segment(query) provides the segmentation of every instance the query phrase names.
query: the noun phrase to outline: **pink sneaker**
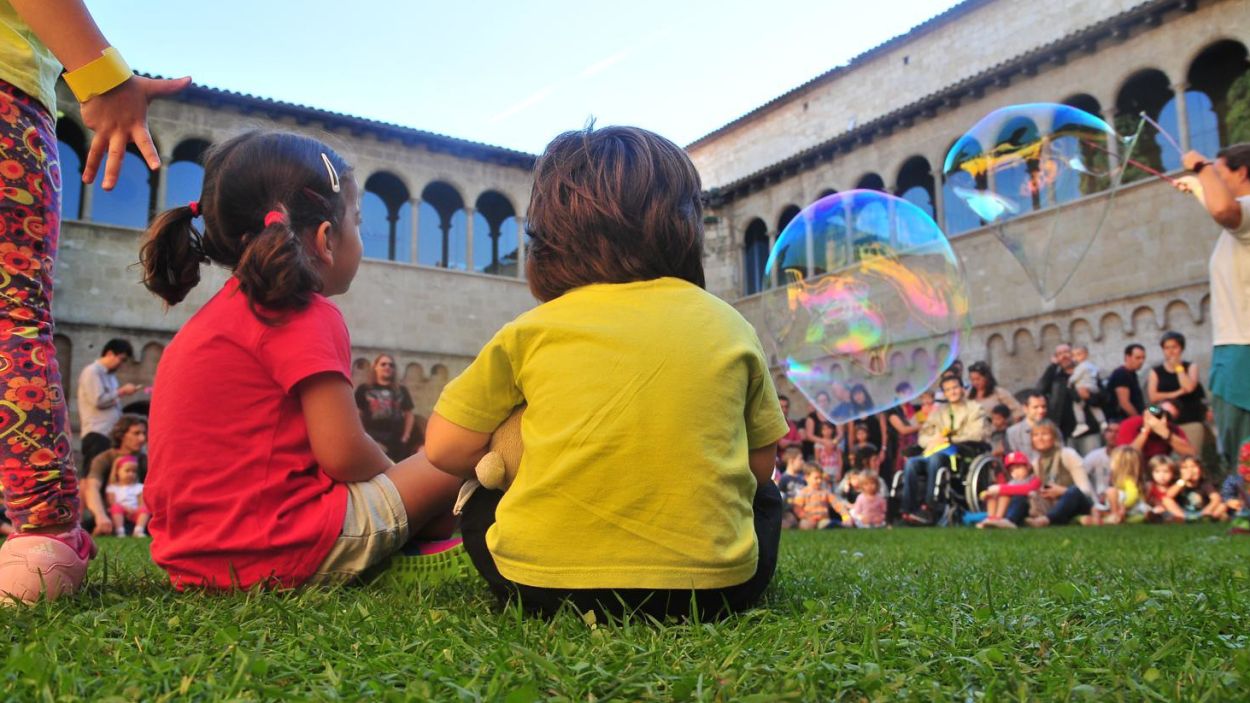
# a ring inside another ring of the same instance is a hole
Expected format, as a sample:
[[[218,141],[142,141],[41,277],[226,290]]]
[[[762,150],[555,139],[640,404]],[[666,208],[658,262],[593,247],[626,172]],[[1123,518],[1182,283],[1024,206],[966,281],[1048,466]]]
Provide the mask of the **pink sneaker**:
[[[9,537],[0,547],[0,603],[11,605],[16,599],[31,604],[43,597],[49,601],[76,592],[84,579],[89,561],[96,553],[96,548],[90,536],[79,526],[62,534],[16,534]]]

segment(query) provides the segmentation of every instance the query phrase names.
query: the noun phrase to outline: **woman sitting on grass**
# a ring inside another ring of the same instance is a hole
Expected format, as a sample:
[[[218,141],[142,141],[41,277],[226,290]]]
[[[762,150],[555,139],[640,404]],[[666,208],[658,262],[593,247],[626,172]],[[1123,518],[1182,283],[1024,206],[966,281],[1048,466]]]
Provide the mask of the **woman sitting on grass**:
[[[410,536],[447,537],[453,526],[450,510],[460,482],[438,471],[420,454],[395,466],[363,429],[352,390],[350,339],[341,311],[327,298],[347,292],[361,259],[359,192],[349,166],[326,144],[295,134],[252,132],[217,145],[206,157],[202,201],[166,211],[152,223],[141,253],[147,287],[174,306],[199,282],[201,262],[213,262],[232,271],[224,286],[181,328],[162,356],[156,376],[145,500],[151,511],[152,557],[177,587],[249,588],[254,585],[340,584],[352,580],[402,547]],[[206,231],[196,232],[191,222],[202,213]]]
[[[478,489],[463,508],[462,533],[476,567],[500,599],[518,598],[524,608],[550,614],[567,602],[582,610],[640,611],[657,617],[688,614],[693,600],[700,615],[713,616],[752,607],[772,578],[776,560],[783,503],[772,479],[778,439],[788,432],[762,347],[752,326],[731,306],[704,290],[701,184],[686,152],[666,139],[637,128],[613,127],[560,134],[535,165],[528,225],[533,244],[526,264],[530,289],[542,304],[506,325],[488,342],[468,369],[445,387],[429,423],[426,449],[435,466],[467,479],[485,452],[491,433],[523,402],[524,456],[507,493]]]

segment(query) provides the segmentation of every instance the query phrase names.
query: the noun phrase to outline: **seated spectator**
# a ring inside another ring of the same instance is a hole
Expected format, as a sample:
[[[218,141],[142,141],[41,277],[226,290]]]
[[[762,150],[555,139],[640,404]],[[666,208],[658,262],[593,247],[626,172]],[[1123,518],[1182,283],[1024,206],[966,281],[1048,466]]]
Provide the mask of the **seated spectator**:
[[[114,464],[120,456],[135,456],[138,461],[138,479],[141,484],[145,480],[147,471],[147,458],[144,452],[147,442],[147,420],[141,416],[128,414],[121,416],[108,434],[112,447],[96,455],[88,468],[87,474],[80,485],[80,498],[86,509],[83,513],[84,528],[91,529],[93,534],[98,536],[114,534],[115,527],[105,502],[105,491],[111,477]]]
[[[999,404],[990,410],[991,432],[989,442],[991,446],[991,454],[1002,459],[1008,453],[1007,442],[1007,432],[1011,423],[1011,412],[1007,405]]]
[[[1143,463],[1141,453],[1130,446],[1115,447],[1111,453],[1111,469],[1110,486],[1101,494],[1103,501],[1094,505],[1091,515],[1082,517],[1081,524],[1088,525],[1117,524],[1127,521],[1137,521],[1144,519],[1147,509],[1146,498],[1143,494],[1141,476]]]
[[[829,488],[828,479],[820,467],[808,463],[806,471],[806,486],[800,491],[795,504],[795,511],[799,519],[799,529],[807,530],[814,529],[823,529],[837,525],[840,521],[838,515],[844,511],[843,505]]]
[[[800,448],[796,446],[791,446],[784,452],[784,473],[778,478],[778,487],[785,505],[785,509],[783,513],[783,527],[788,528],[796,527],[798,523],[798,518],[795,512],[796,501],[801,491],[807,484],[803,474],[805,466]]]
[[[1107,382],[1107,389],[1112,395],[1114,407],[1109,410],[1109,417],[1120,420],[1140,416],[1145,408],[1141,385],[1137,374],[1143,366],[1146,358],[1144,347],[1135,343],[1127,346],[1124,351],[1124,363],[1113,371]]]
[[[918,425],[922,427],[937,406],[936,396],[934,392],[930,390],[926,390],[919,395],[919,403],[913,419]]]
[[[1178,464],[1168,455],[1158,455],[1147,461],[1151,476],[1146,497],[1147,509],[1146,522],[1160,522],[1183,521],[1185,517],[1184,512],[1168,494],[1179,480]]]
[[[896,472],[900,470],[909,451],[916,446],[916,439],[921,424],[915,420],[916,408],[912,403],[905,401],[913,395],[913,387],[907,381],[896,385],[896,400],[898,404],[884,413],[887,429],[887,441],[885,461],[881,465],[880,475],[889,484]]]
[[[789,417],[790,403],[789,398],[785,395],[779,394],[778,399],[789,429],[787,433],[778,442],[778,448],[779,458],[789,447],[798,447],[801,449],[803,438],[802,432],[797,423]]]
[[[1110,486],[1111,465],[1109,453],[1116,445],[1120,423],[1113,421],[1108,421],[1103,425],[1102,434],[1104,445],[1095,449],[1085,456],[1083,461],[1088,475],[1095,489],[1095,495],[1102,496]]]
[[[123,455],[116,459],[111,471],[109,484],[106,489],[109,511],[114,527],[115,535],[119,537],[127,537],[126,528],[127,519],[135,524],[134,537],[147,537],[146,528],[150,515],[142,500],[143,483],[139,479],[139,459],[133,455]]]
[[[880,480],[878,475],[872,471],[865,470],[856,473],[858,495],[849,512],[853,525],[858,528],[879,528],[885,526],[887,507],[887,502],[884,496],[880,494]]]
[[[1023,452],[1031,460],[1035,460],[1037,456],[1031,436],[1033,429],[1042,423],[1047,421],[1048,405],[1046,394],[1038,390],[1033,390],[1027,395],[1025,407],[1025,418],[1007,429],[1007,451]],[[1063,443],[1063,436],[1061,432],[1059,441]]]
[[[1201,451],[1205,436],[1206,408],[1204,404],[1205,392],[1200,381],[1198,364],[1182,360],[1186,342],[1185,336],[1177,332],[1166,332],[1162,338],[1161,345],[1164,357],[1164,362],[1150,370],[1147,382],[1147,395],[1149,402],[1156,405],[1169,401],[1177,408],[1176,422],[1183,431],[1193,447]]]
[[[826,415],[832,411],[832,399],[829,393],[821,390],[816,396],[816,403],[804,419],[802,431],[803,439],[802,449],[804,458],[809,461],[815,460],[815,444],[820,437],[820,424],[826,422]]]
[[[1099,429],[1105,422],[1104,412],[1090,401],[1098,391],[1100,370],[1089,358],[1088,348],[1083,345],[1073,345],[1072,356],[1075,365],[1069,379],[1074,418],[1076,422],[1072,435],[1073,447],[1083,454],[1087,454],[1096,448],[1099,437]]]
[[[1169,491],[1168,496],[1183,512],[1186,521],[1196,521],[1203,520],[1220,521],[1227,517],[1227,509],[1214,485],[1205,478],[1203,468],[1199,459],[1194,456],[1184,456],[1180,463],[1180,478]]]
[[[1153,457],[1166,454],[1189,455],[1196,455],[1195,449],[1175,421],[1177,410],[1172,401],[1166,401],[1158,406],[1150,406],[1147,413],[1129,418],[1121,422],[1116,441],[1117,446],[1130,445],[1142,452],[1145,461],[1150,461]]]
[[[1036,387],[1046,397],[1048,409],[1046,417],[1058,427],[1061,437],[1071,437],[1077,421],[1073,412],[1073,400],[1074,394],[1069,386],[1069,379],[1075,367],[1071,346],[1064,342],[1056,346],[1050,363],[1045,370]],[[1027,451],[1013,446],[1014,451]]]
[[[1010,502],[1016,498],[1024,498],[1033,503],[1040,498],[1041,480],[1036,474],[1028,456],[1021,452],[1010,452],[1004,459],[1004,465],[1007,472],[1007,476],[1001,476],[999,482],[989,487],[979,495],[986,505],[986,516],[976,527],[981,528],[1017,528],[1016,523],[1005,518]]]
[[[1032,440],[1038,456],[1034,463],[1035,470],[1042,482],[1040,508],[1045,509],[1045,514],[1026,517],[1031,511],[1027,501],[1017,498],[1008,507],[1007,518],[1018,525],[1025,521],[1032,527],[1067,524],[1073,519],[1089,513],[1093,506],[1094,492],[1080,456],[1074,449],[1061,446],[1059,433],[1052,423],[1039,424],[1032,432]]]
[[[992,412],[996,406],[1006,406],[1009,410],[1011,423],[1018,421],[1024,418],[1024,409],[1012,394],[1006,389],[998,385],[989,364],[983,361],[978,361],[969,368],[969,396],[971,400],[980,404],[987,414]]]
[[[1246,442],[1240,447],[1237,471],[1226,478],[1221,489],[1221,499],[1227,507],[1230,515],[1234,517],[1250,517],[1250,442]]]
[[[962,385],[956,376],[943,376],[941,384],[947,402],[940,405],[929,415],[920,432],[919,443],[925,451],[923,455],[909,460],[904,469],[902,508],[904,521],[918,525],[927,525],[945,517],[945,496],[937,495],[936,484],[939,469],[949,461],[949,457],[956,452],[956,444],[973,442],[986,442],[990,434],[988,417],[980,405],[967,399]]]

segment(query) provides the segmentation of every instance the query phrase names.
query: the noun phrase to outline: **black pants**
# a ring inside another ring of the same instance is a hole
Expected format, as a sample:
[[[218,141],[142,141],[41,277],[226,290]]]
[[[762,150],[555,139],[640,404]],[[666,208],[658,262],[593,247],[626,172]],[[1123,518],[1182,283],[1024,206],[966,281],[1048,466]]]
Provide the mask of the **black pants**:
[[[79,469],[78,474],[80,481],[87,476],[90,470],[91,464],[95,457],[113,447],[110,437],[98,433],[92,432],[83,436],[81,446],[83,461]]]
[[[534,587],[511,582],[500,574],[486,544],[486,531],[495,521],[495,511],[503,492],[479,488],[465,506],[461,519],[461,530],[465,548],[477,569],[501,603],[517,600],[525,611],[551,617],[567,602],[581,612],[594,611],[600,616],[620,617],[626,614],[644,615],[659,619],[672,616],[682,618],[696,614],[702,620],[715,619],[751,608],[758,602],[771,580],[776,569],[784,504],[778,489],[772,482],[758,488],[753,501],[754,522],[759,556],[756,574],[746,582],[725,588],[693,590],[643,589],[558,589]],[[603,555],[609,561],[612,555]]]

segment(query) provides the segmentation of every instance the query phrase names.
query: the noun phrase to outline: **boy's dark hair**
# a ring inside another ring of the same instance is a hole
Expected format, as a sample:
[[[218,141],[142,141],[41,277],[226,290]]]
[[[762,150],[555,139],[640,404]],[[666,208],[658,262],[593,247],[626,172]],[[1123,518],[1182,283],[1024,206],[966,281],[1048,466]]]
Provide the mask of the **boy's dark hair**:
[[[865,443],[857,448],[855,454],[856,466],[861,469],[867,468],[871,462],[880,450],[877,446],[871,443]]]
[[[1245,168],[1250,168],[1250,143],[1240,143],[1232,145],[1220,150],[1217,155],[1217,159],[1223,159],[1227,168],[1231,171],[1235,171]]]
[[[113,448],[120,448],[123,438],[131,428],[136,425],[142,425],[147,426],[148,422],[146,418],[140,415],[134,414],[123,414],[116,423],[110,433],[110,437]]]
[[[1131,355],[1134,351],[1139,349],[1145,352],[1144,346],[1138,343],[1131,343],[1124,348],[1124,356],[1127,357]]]
[[[1009,407],[1000,403],[991,409],[991,414],[1007,418],[1011,418],[1011,411]]]
[[[101,351],[101,356],[111,353],[115,355],[124,355],[132,359],[136,358],[132,344],[128,340],[119,338],[113,338],[106,342]]]
[[[699,175],[686,153],[674,143],[647,130],[631,127],[593,128],[593,124],[580,131],[564,132],[551,142],[536,163],[527,224],[531,242],[526,269],[531,291],[539,301],[549,301],[572,289],[593,283],[622,283],[674,276],[704,288],[701,186]]]
[[[1034,398],[1041,398],[1049,404],[1049,395],[1042,390],[1034,388],[1029,390],[1026,395],[1025,403]]]
[[[305,308],[323,284],[304,240],[325,221],[337,228],[347,212],[346,185],[352,168],[328,146],[310,137],[289,133],[252,131],[212,147],[206,155],[199,210],[204,220],[203,234],[192,226],[196,212],[186,205],[165,211],[150,224],[140,254],[145,286],[172,306],[181,301],[199,281],[201,263],[216,263],[232,270],[253,311],[269,322],[284,313]],[[287,221],[265,225],[269,211],[283,212]]]

